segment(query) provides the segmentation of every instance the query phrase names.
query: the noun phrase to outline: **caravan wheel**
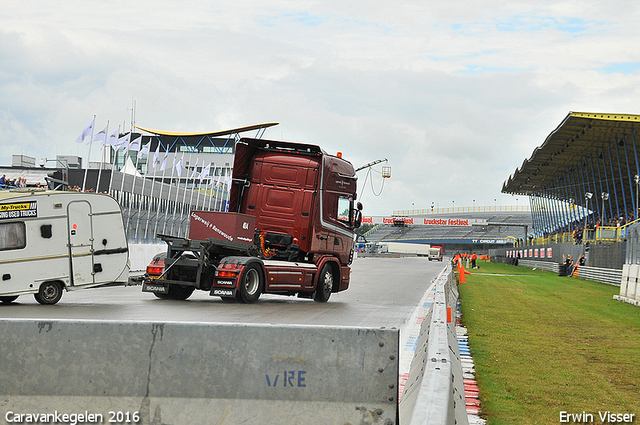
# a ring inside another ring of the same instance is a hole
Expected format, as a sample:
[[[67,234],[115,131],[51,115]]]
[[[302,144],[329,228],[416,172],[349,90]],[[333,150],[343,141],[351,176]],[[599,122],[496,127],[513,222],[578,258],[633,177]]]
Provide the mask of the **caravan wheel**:
[[[0,299],[1,302],[4,303],[10,303],[14,301],[19,297],[17,296],[1,296]]]
[[[34,297],[38,303],[45,305],[51,305],[55,304],[60,300],[62,296],[63,288],[62,284],[56,281],[46,282],[41,285],[37,294],[34,294]]]

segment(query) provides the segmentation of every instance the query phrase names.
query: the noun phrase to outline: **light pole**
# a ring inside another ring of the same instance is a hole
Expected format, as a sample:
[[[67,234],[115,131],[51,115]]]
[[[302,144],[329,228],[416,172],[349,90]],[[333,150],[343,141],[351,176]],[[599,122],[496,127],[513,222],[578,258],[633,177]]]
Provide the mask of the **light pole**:
[[[585,210],[586,208],[585,217],[585,224],[584,226],[586,229],[587,225],[587,218],[589,214],[588,205],[588,204],[591,199],[593,195],[592,193],[588,192],[586,192],[585,195]]]
[[[602,198],[602,204],[603,218],[603,222],[600,224],[605,226],[606,218],[605,201],[609,199],[609,193],[605,192],[602,192],[601,196]]]
[[[634,215],[634,219],[637,219],[638,217],[638,187],[640,184],[640,175],[636,174],[634,177],[634,181],[636,185],[636,203]]]

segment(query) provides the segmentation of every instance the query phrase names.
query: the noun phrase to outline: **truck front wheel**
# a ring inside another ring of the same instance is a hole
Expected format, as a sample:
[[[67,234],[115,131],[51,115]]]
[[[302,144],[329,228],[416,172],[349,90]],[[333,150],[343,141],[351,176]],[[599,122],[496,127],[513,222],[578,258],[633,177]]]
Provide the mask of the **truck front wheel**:
[[[62,284],[56,281],[52,281],[43,283],[40,287],[38,293],[34,294],[34,297],[38,303],[45,305],[52,305],[57,303],[61,299],[63,291],[63,287]]]
[[[263,286],[263,274],[259,265],[255,264],[250,264],[246,267],[240,282],[239,292],[239,300],[245,303],[253,303],[260,297]]]
[[[314,298],[315,302],[327,302],[329,299],[333,288],[334,278],[332,267],[328,264],[325,264],[322,269],[319,278]]]

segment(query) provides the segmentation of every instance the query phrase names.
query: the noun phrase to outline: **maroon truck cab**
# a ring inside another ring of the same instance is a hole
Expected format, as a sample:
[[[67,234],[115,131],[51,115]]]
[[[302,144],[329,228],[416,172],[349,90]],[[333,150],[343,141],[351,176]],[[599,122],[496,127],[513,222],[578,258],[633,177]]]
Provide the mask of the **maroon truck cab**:
[[[287,142],[243,138],[236,145],[228,213],[192,211],[189,239],[165,237],[168,247],[166,275],[142,290],[173,298],[188,297],[194,289],[210,290],[211,294],[227,299],[236,298],[245,302],[255,301],[262,293],[307,296],[323,303],[329,299],[331,293],[347,290],[350,280],[350,267],[354,251],[354,229],[360,226],[362,205],[356,202],[357,179],[353,165],[340,157],[327,154],[319,146]],[[184,251],[190,251],[195,259],[184,256]]]

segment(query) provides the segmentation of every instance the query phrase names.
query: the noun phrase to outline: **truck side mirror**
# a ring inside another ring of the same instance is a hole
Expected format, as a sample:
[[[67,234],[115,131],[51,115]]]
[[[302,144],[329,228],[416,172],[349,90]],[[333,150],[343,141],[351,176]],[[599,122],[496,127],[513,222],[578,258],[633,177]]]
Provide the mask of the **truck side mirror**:
[[[355,213],[354,222],[353,224],[354,228],[359,228],[361,225],[362,216],[361,211],[357,210]]]
[[[362,216],[362,211],[363,207],[362,203],[358,202],[357,205],[357,209],[354,213],[354,219],[353,224],[354,228],[358,228],[361,226]]]

